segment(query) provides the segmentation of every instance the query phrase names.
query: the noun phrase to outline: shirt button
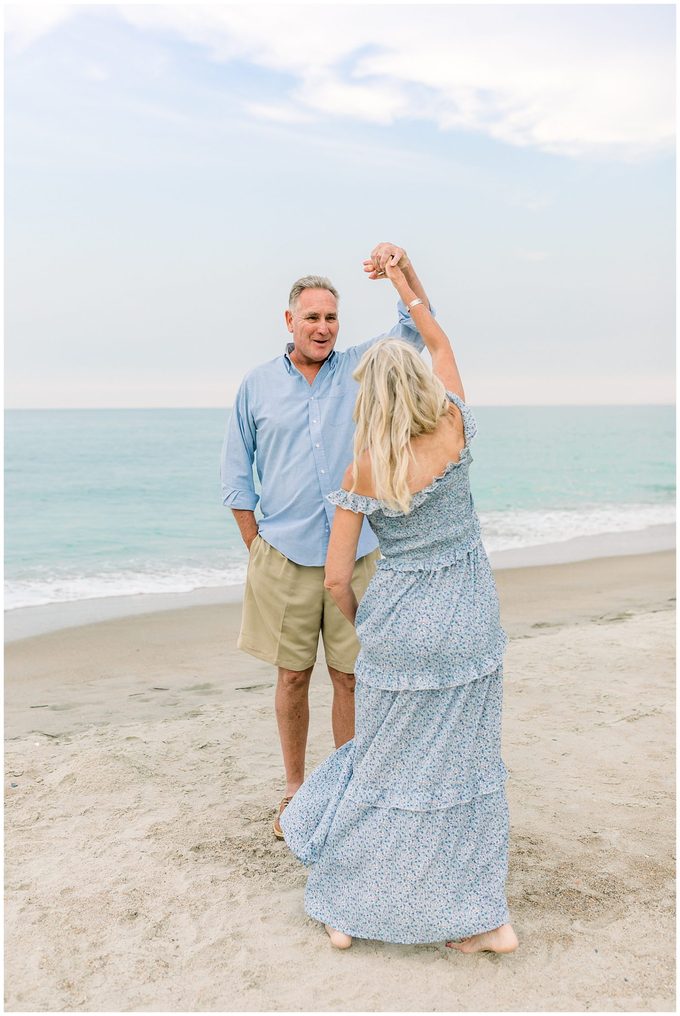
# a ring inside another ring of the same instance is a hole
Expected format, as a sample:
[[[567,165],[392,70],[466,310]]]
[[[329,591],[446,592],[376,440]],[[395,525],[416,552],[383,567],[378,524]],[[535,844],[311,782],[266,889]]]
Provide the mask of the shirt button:
[[[316,424],[318,422],[315,418],[315,420],[312,420],[312,423]]]
[[[319,448],[320,446],[319,442],[318,444],[317,442],[315,445],[316,448]]]
[[[322,469],[320,470],[321,474],[323,474],[326,472],[324,471],[326,470]]]

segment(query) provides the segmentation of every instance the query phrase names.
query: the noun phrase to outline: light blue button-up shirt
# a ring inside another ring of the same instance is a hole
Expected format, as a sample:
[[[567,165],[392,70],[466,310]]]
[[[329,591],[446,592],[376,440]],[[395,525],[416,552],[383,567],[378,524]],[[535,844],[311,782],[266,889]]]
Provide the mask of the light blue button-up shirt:
[[[288,356],[294,345],[288,344],[286,353],[249,371],[238,390],[222,450],[221,469],[223,504],[232,509],[255,510],[259,500],[262,517],[257,523],[263,539],[292,561],[305,566],[324,566],[335,507],[325,500],[327,494],[340,487],[345,470],[352,460],[354,424],[351,418],[359,385],[351,376],[364,352],[383,335],[340,352],[333,349],[310,385]],[[404,304],[398,301],[399,321],[386,335],[406,340],[421,352],[425,345]],[[371,552],[378,543],[365,519],[357,548],[357,559]],[[253,475],[254,461],[262,492],[256,493]]]

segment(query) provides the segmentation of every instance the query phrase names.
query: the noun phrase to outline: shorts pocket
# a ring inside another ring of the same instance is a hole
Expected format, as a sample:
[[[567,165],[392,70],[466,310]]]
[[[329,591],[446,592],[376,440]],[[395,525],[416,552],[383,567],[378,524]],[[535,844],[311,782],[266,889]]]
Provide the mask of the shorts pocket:
[[[258,532],[251,542],[250,546],[248,549],[249,556],[252,557],[261,539],[259,532]]]

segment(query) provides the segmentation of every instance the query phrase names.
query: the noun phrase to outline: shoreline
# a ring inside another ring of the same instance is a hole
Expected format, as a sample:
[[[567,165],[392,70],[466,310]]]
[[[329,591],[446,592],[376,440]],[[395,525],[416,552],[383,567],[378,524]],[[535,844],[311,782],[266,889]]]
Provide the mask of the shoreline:
[[[245,585],[234,585],[197,588],[191,591],[110,596],[14,608],[4,611],[4,644],[46,633],[133,616],[205,606],[241,602]],[[675,525],[665,524],[628,532],[604,533],[593,536],[572,538],[561,542],[490,552],[489,559],[495,573],[582,562],[604,558],[635,556],[650,553],[669,552],[675,550]]]

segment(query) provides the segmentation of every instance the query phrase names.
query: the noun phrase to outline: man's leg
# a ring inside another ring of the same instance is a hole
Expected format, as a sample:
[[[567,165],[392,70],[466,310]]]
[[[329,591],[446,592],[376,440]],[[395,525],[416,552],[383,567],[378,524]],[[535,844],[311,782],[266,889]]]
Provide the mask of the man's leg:
[[[295,671],[279,667],[275,699],[275,708],[286,778],[285,796],[289,797],[295,794],[304,781],[306,747],[309,719],[308,691],[313,667],[300,671]]]
[[[348,674],[328,665],[328,670],[333,686],[332,721],[332,728],[334,737],[335,747],[338,748],[354,737],[354,719],[355,715],[354,698],[355,679],[354,674]]]
[[[316,655],[323,609],[324,569],[320,566],[313,567],[301,566],[288,559],[259,535],[251,546],[242,623],[238,646],[258,658],[272,663],[278,670],[275,707],[286,777],[285,797],[291,797],[303,782],[305,752],[309,720],[308,689]]]

